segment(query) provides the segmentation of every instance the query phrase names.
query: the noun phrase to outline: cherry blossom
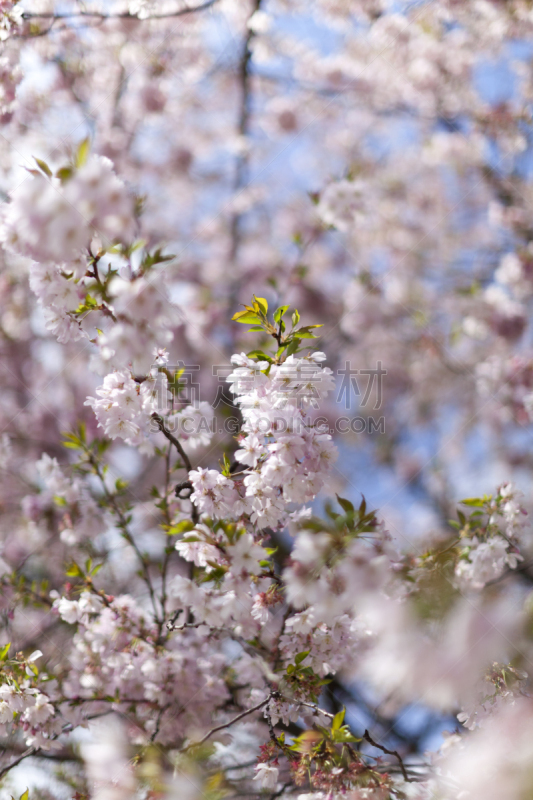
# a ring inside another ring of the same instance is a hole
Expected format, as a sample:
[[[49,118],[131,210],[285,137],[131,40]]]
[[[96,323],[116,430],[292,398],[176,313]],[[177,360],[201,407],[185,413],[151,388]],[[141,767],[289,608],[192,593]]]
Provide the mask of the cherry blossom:
[[[411,3],[376,0],[228,0],[94,3],[0,0],[0,352],[0,513],[0,791],[17,798],[27,778],[29,795],[50,791],[84,800],[274,796],[304,800],[384,800],[523,797],[531,795],[532,558],[529,428],[533,417],[531,168],[532,12],[527,0]]]

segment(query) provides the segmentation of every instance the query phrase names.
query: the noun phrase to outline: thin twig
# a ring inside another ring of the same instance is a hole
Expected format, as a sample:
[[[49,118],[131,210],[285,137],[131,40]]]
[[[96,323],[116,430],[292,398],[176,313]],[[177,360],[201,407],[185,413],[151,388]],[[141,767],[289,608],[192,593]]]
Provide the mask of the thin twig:
[[[332,719],[336,716],[335,715],[321,708],[317,705],[308,702],[293,698],[285,697],[287,696],[280,695],[281,699],[287,701],[285,702],[293,703],[304,706],[310,708],[316,712],[324,715]]]
[[[369,732],[365,729],[363,737],[368,743],[380,750],[386,754],[390,755],[395,756],[398,760],[403,777],[406,782],[411,782],[402,759],[399,753],[395,750],[391,750],[379,744],[370,736]]]
[[[39,754],[42,748],[38,746],[32,746],[26,750],[4,767],[0,769],[0,779],[12,769],[28,757]],[[77,726],[73,723],[67,723],[62,729],[61,733],[71,732]],[[104,712],[92,715],[85,719],[89,720],[95,719],[107,715],[110,711]],[[56,740],[61,734],[52,735],[52,740]]]
[[[89,461],[101,483],[105,496],[116,516],[118,520],[120,528],[124,537],[133,548],[140,562],[145,581],[148,589],[153,609],[155,622],[158,622],[159,618],[155,592],[152,582],[147,563],[134,538],[129,529],[128,522],[123,512],[118,503],[115,495],[110,492],[107,486],[99,463],[92,452],[87,449],[86,453]]]
[[[215,4],[218,0],[206,0],[206,2],[194,7],[187,6],[176,11],[159,14],[148,15],[145,17],[139,17],[138,14],[130,12],[108,13],[93,11],[68,12],[57,14],[50,12],[25,12],[21,15],[24,20],[33,19],[48,19],[57,20],[83,18],[94,18],[99,20],[114,19],[134,19],[141,22],[148,20],[159,19],[164,19],[182,16],[187,14],[194,13],[207,9]]]
[[[238,74],[241,90],[241,94],[238,127],[238,135],[244,138],[248,136],[250,128],[251,108],[251,80],[250,67],[252,56],[251,43],[255,35],[253,28],[248,26],[238,69]],[[247,178],[249,159],[249,154],[246,150],[237,157],[233,189],[236,192],[244,188]],[[230,252],[230,262],[235,261],[240,243],[240,227],[243,214],[236,211],[232,216],[230,226],[231,247]],[[262,0],[254,0],[249,20],[260,8]]]
[[[157,716],[156,724],[153,732],[150,738],[150,742],[154,742],[158,735],[159,734],[162,717],[164,713],[170,706],[167,704],[161,708]]]
[[[166,427],[163,418],[158,414],[154,412],[151,417],[156,423],[161,431],[170,443],[171,442],[176,448],[188,473],[193,469],[192,464],[187,454],[178,439],[171,434]],[[198,510],[195,504],[191,501],[192,510],[191,511],[191,518],[193,523],[197,524],[200,518]]]
[[[243,718],[251,714],[265,706],[270,700],[272,695],[270,694],[268,697],[253,707],[242,712],[228,722],[212,728],[200,741],[192,743],[183,749],[182,751],[186,751],[193,747],[197,747],[201,745],[215,733],[221,730],[228,728]]]
[[[39,752],[40,748],[36,747],[30,747],[16,758],[12,760],[9,764],[0,770],[0,779],[8,772],[20,763],[25,759]]]
[[[155,412],[152,413],[152,417],[165,437],[176,447],[188,472],[190,472],[193,468],[189,458],[178,439],[175,438],[166,428],[163,418]]]
[[[162,609],[162,615],[158,625],[158,642],[161,643],[163,627],[165,623],[167,598],[167,574],[170,557],[173,548],[167,544],[165,548],[165,553],[161,570],[162,574],[161,596],[160,601]],[[165,461],[165,485],[163,513],[166,524],[170,527],[172,522],[169,510],[169,495],[170,473],[170,467],[171,447],[169,443]]]

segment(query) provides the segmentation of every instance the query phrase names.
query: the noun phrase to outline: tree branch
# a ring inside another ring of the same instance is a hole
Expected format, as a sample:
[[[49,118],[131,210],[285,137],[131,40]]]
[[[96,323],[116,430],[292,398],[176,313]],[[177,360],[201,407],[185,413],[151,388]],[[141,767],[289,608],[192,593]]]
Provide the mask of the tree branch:
[[[119,527],[125,539],[133,548],[140,562],[143,574],[149,593],[156,623],[159,621],[159,617],[155,592],[147,563],[135,540],[129,529],[128,522],[123,512],[118,503],[115,495],[110,492],[106,484],[104,475],[101,470],[99,462],[91,451],[87,449],[86,454],[90,463],[101,483],[105,496],[117,518],[119,523]]]
[[[380,750],[386,754],[395,756],[398,760],[399,764],[403,777],[406,782],[411,782],[402,759],[398,752],[395,750],[391,750],[379,744],[370,736],[369,732],[365,729],[363,737],[368,743]]]
[[[221,730],[228,728],[243,718],[251,714],[265,706],[270,700],[273,694],[270,693],[268,697],[253,707],[240,713],[228,722],[212,728],[199,742],[192,743],[183,749],[182,752],[189,750],[190,748],[200,746],[215,733]]]
[[[70,12],[56,14],[49,12],[24,12],[21,17],[25,20],[34,19],[46,19],[59,20],[83,18],[103,20],[112,19],[134,19],[138,21],[173,18],[205,10],[215,5],[218,0],[206,0],[206,2],[194,7],[187,6],[181,9],[171,12],[149,15],[142,17],[135,13],[128,12],[108,13],[88,11]]]
[[[166,429],[164,421],[161,416],[154,412],[151,417],[156,423],[161,431],[167,439],[170,442],[175,446],[186,468],[187,472],[190,472],[193,468],[192,464],[187,454],[178,439]],[[199,520],[199,515],[198,510],[193,502],[191,501],[192,508],[191,517],[194,524],[197,524]],[[190,488],[192,489],[192,484]]]
[[[248,135],[251,112],[250,64],[252,55],[250,44],[255,34],[252,29],[248,27],[238,70],[238,74],[241,87],[241,97],[238,124],[238,134],[243,138]],[[233,190],[237,191],[243,188],[246,182],[249,154],[245,151],[237,157]],[[231,240],[230,261],[235,261],[240,241],[240,225],[242,214],[234,211],[231,220],[230,234]],[[253,0],[253,5],[249,20],[260,8],[262,0]]]
[[[152,415],[152,419],[156,422],[160,430],[168,440],[170,442],[176,447],[188,472],[193,469],[192,464],[189,458],[178,439],[173,436],[166,428],[163,418],[155,412]]]

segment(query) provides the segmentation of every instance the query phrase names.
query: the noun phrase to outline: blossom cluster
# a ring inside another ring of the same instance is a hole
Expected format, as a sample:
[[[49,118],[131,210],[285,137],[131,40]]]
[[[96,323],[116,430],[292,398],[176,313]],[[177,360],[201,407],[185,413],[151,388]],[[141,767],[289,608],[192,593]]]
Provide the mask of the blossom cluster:
[[[4,215],[2,231],[2,240],[5,246],[19,254],[41,263],[65,264],[67,272],[70,264],[85,255],[93,237],[98,236],[106,248],[116,241],[128,242],[132,238],[134,231],[134,202],[124,183],[117,178],[110,160],[101,156],[91,156],[84,165],[61,178],[39,173],[23,181],[14,191]]]
[[[223,678],[224,656],[213,651],[205,635],[197,631],[186,631],[163,649],[157,643],[158,637],[152,622],[130,595],[108,599],[85,591],[77,600],[62,596],[54,600],[54,606],[63,620],[70,625],[77,625],[70,657],[71,669],[63,687],[64,697],[74,699],[83,698],[94,713],[111,695],[117,708],[126,711],[133,707],[140,740],[145,742],[154,732],[159,742],[170,743],[179,740],[191,725],[207,726],[212,708],[223,705],[228,695]],[[159,711],[159,727],[155,728]],[[177,707],[183,711],[176,715]]]
[[[131,241],[135,230],[134,199],[122,181],[117,178],[110,160],[100,156],[92,156],[77,168],[73,166],[61,168],[54,177],[48,166],[43,164],[44,172],[33,170],[34,175],[23,180],[13,192],[10,203],[4,208],[0,236],[3,246],[14,253],[32,260],[30,271],[30,285],[43,309],[46,327],[53,332],[62,343],[88,336],[75,313],[87,295],[87,275],[91,245],[108,250],[114,243]]]
[[[141,380],[135,380],[129,370],[121,370],[107,374],[103,384],[96,389],[97,398],[88,397],[84,404],[92,408],[97,418],[99,427],[103,428],[105,436],[111,439],[122,438],[128,445],[139,447],[145,452],[151,452],[150,433],[154,432],[153,415],[159,415],[164,409],[166,417],[174,427],[178,428],[180,438],[192,449],[208,444],[212,435],[212,421],[214,413],[212,407],[205,402],[186,406],[174,412],[170,409],[161,408],[168,395],[168,379],[164,372],[159,372],[155,375],[151,374]]]
[[[99,424],[106,436],[112,439],[119,437],[134,446],[139,446],[144,442],[150,425],[151,415],[157,410],[154,400],[151,382],[146,381],[139,383],[135,381],[128,370],[124,370],[107,374],[102,385],[95,390],[99,398],[88,397],[85,403],[93,409]]]
[[[0,0],[0,162],[2,205],[0,269],[0,428],[10,435],[0,444],[2,535],[0,545],[0,775],[15,773],[0,790],[18,797],[17,768],[30,780],[51,763],[38,752],[58,743],[58,793],[99,800],[234,798],[265,794],[302,800],[508,800],[532,797],[531,661],[533,657],[530,524],[517,485],[528,486],[533,382],[530,323],[533,300],[531,133],[533,15],[530,0],[413,3],[384,0],[255,0],[179,3],[174,0],[107,0],[104,8],[35,0]],[[333,375],[309,343],[315,334],[288,324],[285,305],[268,317],[265,297],[236,315],[259,339],[228,324],[228,310],[258,289],[271,301],[296,303],[305,317],[321,312],[329,367],[344,369],[351,399],[365,413],[384,402],[388,425],[378,439],[360,437],[355,455],[344,438],[340,470],[331,476],[336,445],[312,417],[319,407],[330,418]],[[229,386],[244,421],[236,444],[213,434],[214,411],[205,403],[183,407],[161,348],[172,347],[174,356],[202,366],[202,388],[214,389],[212,362],[235,352]],[[447,517],[472,456],[476,483],[509,480],[492,495],[464,500],[450,529]],[[379,501],[390,534],[362,499],[322,503],[317,494],[329,484],[342,495],[350,485]],[[379,362],[387,366],[386,395],[361,399],[361,376]],[[60,457],[60,433],[80,428],[76,416],[86,397],[86,439],[67,434],[69,464]],[[423,754],[445,727],[454,729],[436,755]],[[55,164],[66,149],[71,162],[58,169],[26,155],[46,154]],[[42,647],[46,673],[19,653]],[[88,156],[88,141],[72,146],[81,129],[90,130],[96,155]],[[108,477],[121,465],[132,483]],[[102,377],[92,389],[85,363]],[[69,734],[79,725],[88,727],[81,738]]]
[[[195,470],[188,475],[195,490],[191,498],[201,512],[221,518],[226,517],[237,519],[246,513],[254,524],[261,528],[278,526],[283,519],[287,503],[304,503],[313,499],[323,486],[336,456],[336,450],[329,433],[314,424],[305,412],[316,407],[334,386],[331,370],[320,365],[326,356],[319,351],[302,358],[290,355],[280,364],[273,364],[241,354],[232,356],[233,371],[227,379],[243,415],[242,436],[235,457],[245,476],[238,481],[212,470]]]
[[[16,31],[21,24],[22,16],[22,9],[19,5],[17,0],[1,0],[0,5],[0,41],[4,41]]]
[[[42,652],[38,650],[22,660],[18,658],[8,660],[4,666],[2,678],[0,682],[0,735],[6,736],[13,733],[13,729],[20,728],[23,732],[27,746],[47,750],[58,746],[56,739],[62,730],[62,721],[49,697],[36,683],[35,676],[39,674],[34,663],[42,656]],[[3,652],[3,661],[7,659],[7,652]]]
[[[506,569],[515,569],[524,558],[520,551],[522,547],[531,548],[531,543],[526,518],[527,514],[520,504],[521,493],[511,484],[504,484],[499,489],[494,499],[489,500],[483,505],[488,517],[486,527],[473,526],[461,540],[461,552],[455,568],[455,575],[460,587],[464,589],[481,589],[488,583],[501,577]]]

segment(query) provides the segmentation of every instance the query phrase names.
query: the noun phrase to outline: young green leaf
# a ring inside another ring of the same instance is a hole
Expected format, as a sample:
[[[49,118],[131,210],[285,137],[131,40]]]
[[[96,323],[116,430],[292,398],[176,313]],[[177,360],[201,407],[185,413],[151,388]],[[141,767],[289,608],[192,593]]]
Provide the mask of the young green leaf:
[[[332,722],[331,729],[333,731],[337,731],[342,727],[344,720],[346,709],[343,709],[337,713],[334,718]]]
[[[352,503],[348,500],[343,498],[336,494],[337,500],[339,504],[345,512],[347,514],[351,513],[351,514],[355,513],[355,509]]]
[[[300,339],[309,339],[311,338],[316,339],[317,337],[312,333],[308,331],[301,330],[299,331],[294,331],[292,335],[297,338]]]
[[[78,168],[84,166],[88,159],[90,151],[90,146],[91,144],[90,139],[91,138],[87,137],[81,141],[76,152],[75,157],[75,166]]]
[[[167,530],[167,535],[177,535],[192,531],[195,527],[194,523],[190,520],[183,520],[178,523],[174,526]]]
[[[275,323],[279,324],[280,321],[289,308],[289,305],[284,305],[286,306],[282,306],[278,307],[274,313],[273,318]]]
[[[272,357],[265,353],[261,350],[252,350],[247,353],[247,356],[251,358],[257,358],[261,360],[267,361],[272,364],[273,360]]]
[[[245,311],[237,312],[231,319],[242,324],[257,324],[261,322],[261,320],[257,313],[252,312],[248,310],[243,310]]]
[[[254,299],[262,312],[266,317],[268,310],[268,304],[265,298],[257,297],[254,294]]]
[[[35,157],[34,158],[35,162],[36,162],[40,169],[48,178],[52,178],[53,177],[52,172],[47,164],[42,160]]]
[[[56,177],[63,183],[69,180],[73,175],[73,171],[71,167],[63,167],[58,169],[56,173]]]
[[[298,665],[302,663],[309,654],[311,652],[308,650],[309,651],[304,651],[300,653],[298,653],[295,657],[295,661],[296,665]]]

